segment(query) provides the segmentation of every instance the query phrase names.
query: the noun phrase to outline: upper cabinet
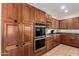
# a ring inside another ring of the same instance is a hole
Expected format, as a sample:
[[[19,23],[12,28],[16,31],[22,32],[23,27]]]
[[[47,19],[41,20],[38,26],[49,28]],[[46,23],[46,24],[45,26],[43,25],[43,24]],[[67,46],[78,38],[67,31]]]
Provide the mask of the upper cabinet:
[[[3,16],[1,17],[5,20],[2,21],[7,22],[11,22],[9,23],[14,22],[19,22],[19,20],[17,20],[18,14],[18,9],[20,5],[21,4],[10,3],[6,3],[4,4],[3,2],[2,9],[3,7],[2,14]]]
[[[60,29],[79,29],[79,25],[78,27],[79,23],[79,17],[75,17],[77,18],[73,18],[61,20],[59,21],[60,23]]]
[[[42,11],[38,9],[35,9],[35,23],[44,23],[45,24],[46,23],[45,12]]]
[[[46,19],[46,23],[48,28],[58,29],[59,27],[59,21],[55,19],[48,15]]]
[[[26,4],[22,4],[22,12],[21,10],[22,14],[22,22],[25,23],[29,23],[30,22],[30,18],[31,12],[29,11],[31,11],[30,7]]]
[[[48,14],[46,17],[46,22],[47,28],[52,28],[52,19]]]
[[[52,28],[57,29],[59,28],[59,21],[53,18],[52,19]]]
[[[79,29],[79,17],[75,17],[77,18],[73,18],[73,25],[74,29]]]

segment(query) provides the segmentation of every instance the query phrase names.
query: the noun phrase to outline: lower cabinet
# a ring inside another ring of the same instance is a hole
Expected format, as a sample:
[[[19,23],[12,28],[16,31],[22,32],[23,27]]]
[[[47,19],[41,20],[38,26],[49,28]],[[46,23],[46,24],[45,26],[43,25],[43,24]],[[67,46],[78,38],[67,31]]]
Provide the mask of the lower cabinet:
[[[49,50],[55,47],[60,44],[60,39],[59,35],[51,35],[51,37],[47,37],[47,50]]]
[[[68,34],[70,35],[61,35],[61,43],[64,44],[69,45],[74,47],[78,47],[79,49],[79,35],[74,35]]]
[[[3,55],[6,56],[32,56],[33,54],[33,49],[32,44],[24,44],[26,45],[17,46],[15,45],[6,47],[5,51]]]
[[[34,44],[27,44],[29,45],[26,44],[23,46],[24,48],[23,52],[24,50],[24,55],[22,56],[33,56],[33,46],[32,45]]]
[[[7,56],[15,56],[19,55],[18,51],[19,52],[18,48],[19,50],[19,47],[13,46],[9,46],[7,47],[6,48],[4,52],[2,55]]]

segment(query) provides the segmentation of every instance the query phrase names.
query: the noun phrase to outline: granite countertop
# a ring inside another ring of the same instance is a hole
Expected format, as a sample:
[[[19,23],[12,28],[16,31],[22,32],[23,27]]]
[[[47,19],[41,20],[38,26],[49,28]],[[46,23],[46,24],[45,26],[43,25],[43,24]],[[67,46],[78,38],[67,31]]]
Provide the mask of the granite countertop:
[[[56,36],[56,34],[59,35],[66,35],[64,34],[71,35],[79,35],[79,33],[69,33],[61,32],[57,32],[52,34],[47,34],[46,37],[50,37],[55,34]]]

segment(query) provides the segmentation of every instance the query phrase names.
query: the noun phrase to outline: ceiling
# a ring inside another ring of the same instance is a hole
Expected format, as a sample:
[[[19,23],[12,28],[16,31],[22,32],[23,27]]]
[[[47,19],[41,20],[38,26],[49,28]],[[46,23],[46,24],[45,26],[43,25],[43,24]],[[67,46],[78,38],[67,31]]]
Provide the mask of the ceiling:
[[[29,3],[29,4],[38,8],[44,11],[53,17],[59,20],[68,18],[77,17],[79,16],[79,3]],[[65,9],[63,10],[62,11],[61,6],[65,6]],[[65,13],[65,10],[68,10],[70,12]]]

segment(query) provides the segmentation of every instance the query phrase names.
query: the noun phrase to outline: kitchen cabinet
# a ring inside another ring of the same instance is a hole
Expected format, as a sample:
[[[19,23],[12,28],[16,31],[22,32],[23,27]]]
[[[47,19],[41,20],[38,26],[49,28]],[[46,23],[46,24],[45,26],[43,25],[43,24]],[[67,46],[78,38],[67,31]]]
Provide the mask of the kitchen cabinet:
[[[48,17],[46,19],[46,23],[48,27],[49,28],[58,29],[59,27],[59,21],[55,19],[48,15]]]
[[[79,48],[79,35],[73,35],[75,36],[72,40],[72,46]]]
[[[72,45],[72,36],[68,35],[61,35],[61,43],[64,44],[68,45]]]
[[[67,29],[68,24],[67,23],[66,19],[58,21],[60,22],[60,29]]]
[[[46,22],[47,28],[52,28],[52,17],[48,15],[46,17]]]
[[[21,18],[22,16],[22,21],[23,23],[27,23],[27,24],[31,22],[30,18],[31,12],[31,11],[30,7],[26,4],[22,4],[22,12],[21,10],[22,14]]]
[[[2,9],[2,14],[3,16],[2,17],[4,22],[10,22],[11,23],[16,22],[20,22],[20,19],[17,19],[19,11],[18,10],[20,6],[20,4],[12,3],[3,3],[2,6],[3,11]]]
[[[41,23],[45,24],[46,22],[45,16],[45,12],[42,11],[36,8],[35,11],[35,23]]]
[[[74,17],[76,18],[64,19],[59,21],[60,23],[60,29],[79,29],[79,25],[78,27],[79,23],[79,17]]]
[[[77,18],[73,18],[73,25],[74,29],[79,29],[79,17],[75,17]]]
[[[59,45],[60,43],[60,34],[55,34],[54,36],[53,34],[54,42],[56,42],[56,45]]]
[[[33,55],[33,23],[30,22],[30,24],[28,19],[31,17],[26,16],[28,17],[22,16],[21,15],[22,12],[22,15],[26,15],[27,14],[28,15],[30,14],[28,13],[26,13],[26,11],[30,11],[29,10],[27,6],[24,5],[26,4],[9,4],[9,2],[6,6],[6,4],[2,4],[3,8],[2,7],[3,10],[6,8],[5,12],[4,10],[3,12],[2,15],[2,19],[5,20],[6,18],[6,21],[2,21],[2,24],[3,28],[2,26],[3,30],[3,37],[2,35],[3,38],[2,43],[3,41],[2,46],[3,50],[2,51],[2,55],[17,56],[29,55]],[[16,7],[18,8],[16,9],[19,11],[15,12],[19,14],[16,14],[15,13],[14,11],[16,8],[14,7],[13,6],[17,5]],[[11,8],[9,7],[14,8],[13,11],[12,11],[9,12],[8,8]],[[10,19],[6,17],[8,17],[8,13],[11,18]],[[27,49],[28,53],[24,52],[25,49],[26,51]],[[26,9],[21,10],[22,7]],[[15,17],[14,16],[14,14],[18,17],[17,18]],[[25,12],[26,14],[24,14],[23,10],[24,12],[25,10]],[[17,21],[15,21],[15,18],[16,18]],[[27,44],[30,43],[32,44]],[[11,15],[12,13],[13,15]]]
[[[33,56],[33,44],[29,42],[30,43],[24,44],[23,43],[23,48],[24,48],[23,52],[24,52],[23,56]]]
[[[20,55],[19,51],[20,53],[19,49],[20,49],[19,45],[20,47],[20,42],[21,38],[20,40],[21,37],[19,31],[19,24],[15,23],[4,23],[4,41],[3,39],[4,43],[3,41],[4,48],[3,46],[4,50],[3,52],[5,52],[1,55],[9,55],[13,56]]]
[[[55,35],[57,34],[53,35],[49,36],[51,37],[47,37],[47,51],[55,47],[60,44],[60,39],[59,35]]]
[[[3,48],[4,48],[4,55],[15,55],[16,56],[17,55],[18,56],[18,55],[33,55],[33,37],[32,36],[34,35],[32,34],[33,31],[32,29],[32,27],[27,25],[27,26],[25,25],[22,30],[22,26],[21,26],[22,24],[17,24],[17,23],[6,23],[4,24],[4,47]],[[27,51],[29,51],[29,54],[23,51],[27,48],[28,50]],[[22,47],[23,45],[28,44],[27,46],[24,46],[24,48]],[[31,44],[28,44],[28,43],[31,43]],[[29,29],[28,31],[27,29]],[[24,31],[22,32],[22,31]],[[7,50],[6,49],[7,48]],[[25,49],[23,50],[23,49]],[[27,48],[28,47],[28,48]],[[19,51],[20,50],[20,51]],[[30,52],[31,51],[31,52]]]
[[[53,19],[53,23],[52,24],[54,29],[59,29],[59,21],[55,19]]]
[[[78,35],[74,35],[70,34],[72,35],[61,35],[61,43],[64,44],[69,45],[74,47],[78,47],[79,49],[79,40]]]

